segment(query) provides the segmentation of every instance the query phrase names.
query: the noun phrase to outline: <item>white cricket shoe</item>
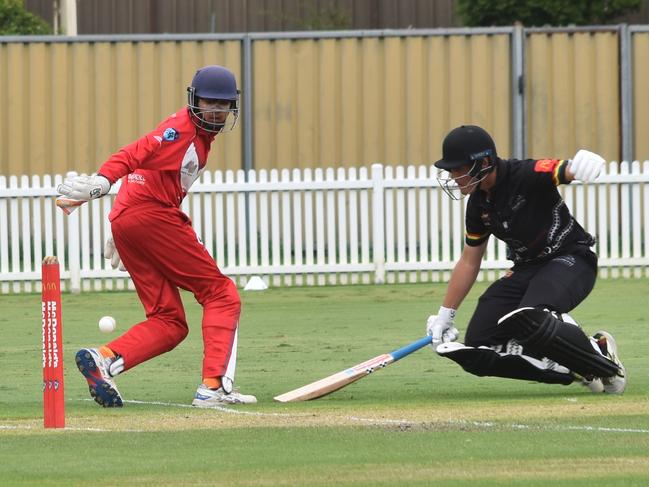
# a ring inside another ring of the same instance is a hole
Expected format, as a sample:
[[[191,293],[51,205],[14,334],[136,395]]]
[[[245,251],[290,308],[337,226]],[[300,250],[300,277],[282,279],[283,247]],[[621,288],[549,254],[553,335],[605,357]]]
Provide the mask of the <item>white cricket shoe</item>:
[[[97,349],[91,348],[79,350],[75,357],[76,364],[79,370],[87,381],[91,397],[102,407],[122,407],[123,403],[122,398],[109,371],[112,361],[103,357]]]
[[[605,392],[611,394],[622,394],[625,390],[627,381],[626,370],[619,358],[616,343],[614,337],[609,333],[605,331],[598,331],[593,337],[596,341],[603,355],[616,364],[619,368],[618,372],[615,376],[601,378]]]
[[[242,394],[236,390],[228,393],[221,387],[215,390],[209,388],[202,383],[198,388],[192,403],[193,406],[201,408],[212,408],[217,406],[239,404],[253,404],[258,402],[254,395],[250,395]]]
[[[583,386],[588,387],[591,392],[600,394],[605,391],[604,386],[602,379],[598,378],[599,377],[594,377],[590,379],[579,376],[575,374],[577,378]]]

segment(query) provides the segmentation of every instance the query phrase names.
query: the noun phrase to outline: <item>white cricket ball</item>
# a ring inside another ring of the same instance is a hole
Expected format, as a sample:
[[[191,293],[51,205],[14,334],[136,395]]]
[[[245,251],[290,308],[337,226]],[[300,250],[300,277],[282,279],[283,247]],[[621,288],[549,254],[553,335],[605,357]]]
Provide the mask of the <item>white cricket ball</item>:
[[[100,319],[98,323],[98,324],[100,331],[105,333],[109,333],[114,331],[116,327],[116,322],[114,318],[110,316],[105,316],[101,318]]]

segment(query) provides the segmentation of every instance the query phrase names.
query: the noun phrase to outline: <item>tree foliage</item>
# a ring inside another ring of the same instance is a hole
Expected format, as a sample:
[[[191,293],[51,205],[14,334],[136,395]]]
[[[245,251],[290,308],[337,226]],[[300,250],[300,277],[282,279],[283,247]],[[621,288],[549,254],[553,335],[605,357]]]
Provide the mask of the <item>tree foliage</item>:
[[[519,22],[526,26],[540,26],[549,25],[553,26],[578,25],[592,25],[612,23],[617,17],[637,10],[640,6],[642,0],[457,0],[458,13],[467,26],[495,26],[512,25]]]
[[[341,8],[326,6],[318,10],[314,9],[308,10],[306,16],[296,22],[301,29],[310,30],[341,30],[350,28],[351,20],[347,11]]]
[[[334,5],[320,5],[318,0],[299,0],[293,9],[288,10],[292,13],[269,11],[263,13],[285,24],[288,30],[298,29],[299,30],[338,30],[349,29],[352,23],[351,12],[343,7],[338,7]]]
[[[26,10],[22,0],[0,0],[0,35],[43,35],[51,33],[51,28],[44,20]]]

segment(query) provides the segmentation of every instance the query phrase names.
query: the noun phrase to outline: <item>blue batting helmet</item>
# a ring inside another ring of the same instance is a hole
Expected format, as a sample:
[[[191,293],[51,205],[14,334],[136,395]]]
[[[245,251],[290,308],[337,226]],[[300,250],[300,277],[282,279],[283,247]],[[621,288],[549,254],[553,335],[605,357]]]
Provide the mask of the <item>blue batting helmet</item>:
[[[188,106],[193,117],[194,123],[200,127],[213,132],[220,132],[232,129],[236,123],[238,116],[238,111],[239,91],[236,84],[236,79],[233,73],[228,69],[222,66],[214,65],[210,65],[202,68],[197,71],[192,80],[191,84],[188,88]],[[204,116],[207,110],[201,110],[198,106],[198,99],[219,100],[230,101],[230,108],[228,112],[233,115],[230,124],[215,124],[206,122]]]

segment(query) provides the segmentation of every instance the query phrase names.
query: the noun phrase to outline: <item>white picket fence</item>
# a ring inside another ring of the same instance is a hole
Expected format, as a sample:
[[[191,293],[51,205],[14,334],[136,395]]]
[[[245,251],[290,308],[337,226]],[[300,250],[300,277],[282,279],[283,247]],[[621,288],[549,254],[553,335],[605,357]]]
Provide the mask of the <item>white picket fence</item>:
[[[192,188],[182,207],[191,217],[195,229],[223,272],[242,286],[251,276],[260,275],[271,286],[440,281],[448,280],[450,272],[463,247],[464,201],[451,201],[440,189],[432,166],[388,167],[376,164],[370,169],[265,170],[245,172],[205,172]],[[57,255],[61,264],[61,277],[65,287],[73,292],[133,287],[127,274],[113,269],[102,256],[103,245],[110,232],[108,215],[117,187],[106,197],[84,206],[68,217],[54,206],[55,187],[63,179],[59,176],[0,178],[0,293],[40,292],[40,263],[45,255]],[[576,183],[561,188],[567,204],[587,230],[598,237],[601,277],[643,277],[649,261],[649,162],[610,163],[598,182],[587,185]],[[491,238],[480,278],[492,280],[511,264],[505,257],[505,245]]]

